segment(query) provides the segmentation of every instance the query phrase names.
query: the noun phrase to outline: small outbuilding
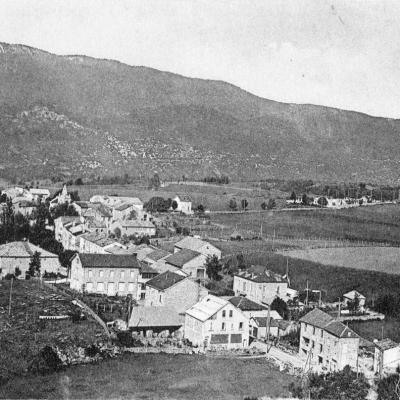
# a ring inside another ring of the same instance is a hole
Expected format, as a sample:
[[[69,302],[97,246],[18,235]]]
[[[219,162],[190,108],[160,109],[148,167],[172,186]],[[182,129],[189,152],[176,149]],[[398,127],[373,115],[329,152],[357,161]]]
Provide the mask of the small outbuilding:
[[[375,342],[374,365],[374,372],[381,375],[385,372],[395,372],[396,368],[400,365],[400,344],[395,342],[389,338],[385,338],[385,339]]]

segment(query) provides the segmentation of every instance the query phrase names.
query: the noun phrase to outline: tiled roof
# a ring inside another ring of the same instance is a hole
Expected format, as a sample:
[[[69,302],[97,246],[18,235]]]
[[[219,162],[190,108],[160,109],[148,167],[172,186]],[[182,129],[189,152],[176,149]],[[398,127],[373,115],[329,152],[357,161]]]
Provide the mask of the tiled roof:
[[[106,234],[102,233],[91,232],[83,235],[81,237],[101,247],[103,247],[111,245],[117,242],[113,239],[109,238]]]
[[[157,261],[170,255],[172,254],[162,249],[157,249],[151,252],[152,253],[147,254],[147,258],[154,261]]]
[[[267,310],[268,308],[257,303],[245,297],[240,296],[236,296],[229,299],[230,302],[236,307],[243,311],[260,311]]]
[[[146,285],[150,286],[158,290],[165,290],[179,282],[185,279],[186,277],[179,274],[174,273],[174,272],[167,271],[153,278],[146,283]]]
[[[348,298],[346,299],[354,300],[354,299],[356,296],[357,293],[359,299],[366,299],[364,295],[363,295],[359,292],[355,290],[353,290],[344,294],[343,297]]]
[[[174,309],[168,307],[160,306],[156,307],[145,306],[133,307],[129,321],[129,328],[152,327],[167,327],[172,326],[177,327],[183,325],[184,321],[183,317],[178,314]]]
[[[7,258],[11,257],[20,258],[30,258],[36,251],[41,253],[41,258],[58,258],[58,255],[52,253],[45,250],[26,241],[14,241],[16,242],[11,242],[0,246],[0,258]]]
[[[170,264],[177,267],[181,268],[188,262],[192,260],[201,255],[201,253],[187,249],[183,249],[171,255],[165,259],[166,263]]]
[[[115,208],[115,210],[119,211],[123,211],[133,206],[133,204],[129,203],[124,203],[117,205]]]
[[[236,276],[258,283],[284,283],[288,281],[280,275],[269,270],[264,266],[252,266],[244,271],[235,274]]]
[[[122,255],[106,254],[84,253],[79,253],[78,255],[81,261],[83,268],[142,268],[136,257],[132,255]]]
[[[252,317],[252,319],[256,321],[258,326],[261,327],[267,327],[267,325],[268,317]],[[268,326],[273,327],[278,327],[279,325],[279,321],[274,319],[271,317],[269,317],[270,322],[269,323],[270,325]]]
[[[353,331],[341,322],[336,320],[332,317],[326,313],[322,311],[317,308],[315,308],[300,319],[299,321],[306,323],[324,330],[339,338],[358,338],[359,336]]]
[[[134,220],[124,220],[117,223],[123,227],[132,228],[155,228],[155,226],[152,222],[148,221]]]
[[[387,350],[398,347],[400,346],[400,344],[395,342],[389,338],[384,338],[386,339],[383,339],[374,343],[376,347],[380,348],[379,349],[384,351]]]
[[[182,202],[191,202],[192,200],[190,196],[188,195],[183,195],[181,196],[175,196]]]
[[[205,245],[213,246],[207,242],[197,238],[189,236],[187,236],[181,240],[176,243],[175,242],[175,247],[177,247],[183,249],[188,249],[192,250],[197,251]]]

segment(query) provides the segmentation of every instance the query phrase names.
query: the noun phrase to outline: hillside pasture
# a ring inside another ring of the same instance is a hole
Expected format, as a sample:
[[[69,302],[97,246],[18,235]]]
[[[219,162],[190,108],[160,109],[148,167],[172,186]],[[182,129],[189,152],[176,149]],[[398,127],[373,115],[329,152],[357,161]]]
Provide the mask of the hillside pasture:
[[[300,249],[284,251],[280,251],[281,254],[294,258],[311,261],[325,265],[333,265],[343,267],[348,267],[365,270],[384,272],[394,274],[400,274],[400,267],[399,263],[400,257],[400,247],[381,247],[371,246],[369,247],[356,247],[334,248],[306,249]]]

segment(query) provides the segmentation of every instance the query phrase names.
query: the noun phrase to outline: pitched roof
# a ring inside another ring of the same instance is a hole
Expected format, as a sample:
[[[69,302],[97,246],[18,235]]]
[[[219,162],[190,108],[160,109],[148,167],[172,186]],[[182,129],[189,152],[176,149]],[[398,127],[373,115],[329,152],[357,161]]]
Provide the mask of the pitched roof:
[[[182,202],[191,202],[192,200],[190,196],[188,195],[183,195],[181,196],[177,195],[176,198],[177,198]]]
[[[383,339],[374,343],[376,347],[380,348],[379,349],[384,351],[387,350],[398,347],[400,346],[400,344],[395,342],[389,338],[384,338],[386,339]]]
[[[110,238],[104,233],[90,232],[92,233],[87,233],[81,236],[84,239],[101,247],[105,247],[113,244],[117,242],[115,240]]]
[[[343,295],[343,297],[353,300],[356,296],[357,293],[359,299],[366,299],[364,295],[363,295],[359,292],[355,290],[351,290]]]
[[[45,195],[49,196],[50,195],[50,191],[47,189],[32,188],[28,191],[32,194],[37,195]]]
[[[284,283],[288,281],[282,276],[269,270],[264,266],[252,266],[243,271],[234,275],[257,283]]]
[[[201,300],[186,311],[186,315],[187,314],[193,317],[198,320],[202,321],[206,321],[221,309],[226,306],[229,302],[220,297],[218,297],[211,295],[207,295]]]
[[[192,260],[201,255],[199,252],[187,249],[183,249],[171,255],[165,259],[166,263],[170,264],[177,267],[181,268],[188,262]]]
[[[162,249],[157,249],[151,252],[152,253],[147,254],[146,258],[151,259],[149,260],[157,261],[170,255],[172,254]]]
[[[187,278],[187,277],[175,273],[170,271],[167,271],[153,278],[146,283],[146,285],[150,286],[158,290],[165,290],[169,288],[179,282]]]
[[[229,299],[230,303],[234,305],[236,307],[243,311],[259,311],[268,310],[268,308],[249,299],[245,297],[241,296],[237,296]]]
[[[123,211],[133,206],[133,204],[132,203],[124,202],[125,203],[120,204],[115,207],[115,210],[119,211]]]
[[[261,327],[267,327],[267,325],[268,317],[252,317],[252,319],[256,321],[258,326]],[[269,317],[269,321],[270,327],[278,327],[279,325],[279,321],[271,317]]]
[[[299,321],[303,322],[322,329],[328,332],[337,337],[342,338],[360,338],[357,334],[341,322],[336,320],[332,317],[326,313],[322,311],[317,308],[315,308],[300,319]]]
[[[141,266],[137,259],[135,255],[124,255],[106,254],[84,253],[79,253],[78,255],[81,261],[83,268],[141,268]]]
[[[35,252],[39,252],[41,258],[57,258],[58,260],[58,255],[47,251],[27,241],[17,241],[11,242],[6,244],[0,245],[0,258],[30,258]]]
[[[178,314],[174,309],[168,307],[160,306],[152,307],[154,306],[141,306],[135,307],[132,310],[128,325],[132,328],[149,327],[157,327],[182,326],[184,322],[183,317]]]
[[[207,245],[215,247],[209,243],[198,238],[193,237],[189,236],[186,236],[181,240],[174,244],[176,245],[174,246],[183,249],[189,249],[194,251],[198,251],[200,249],[204,246]]]

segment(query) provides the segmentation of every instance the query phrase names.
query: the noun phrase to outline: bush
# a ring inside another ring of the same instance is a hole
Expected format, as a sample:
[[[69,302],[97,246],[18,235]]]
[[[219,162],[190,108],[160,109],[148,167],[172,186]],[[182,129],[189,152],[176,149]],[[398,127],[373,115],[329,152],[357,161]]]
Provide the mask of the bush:
[[[55,350],[50,346],[45,346],[40,352],[30,366],[29,370],[34,373],[40,373],[42,374],[54,372],[61,370],[63,368],[63,364]]]

